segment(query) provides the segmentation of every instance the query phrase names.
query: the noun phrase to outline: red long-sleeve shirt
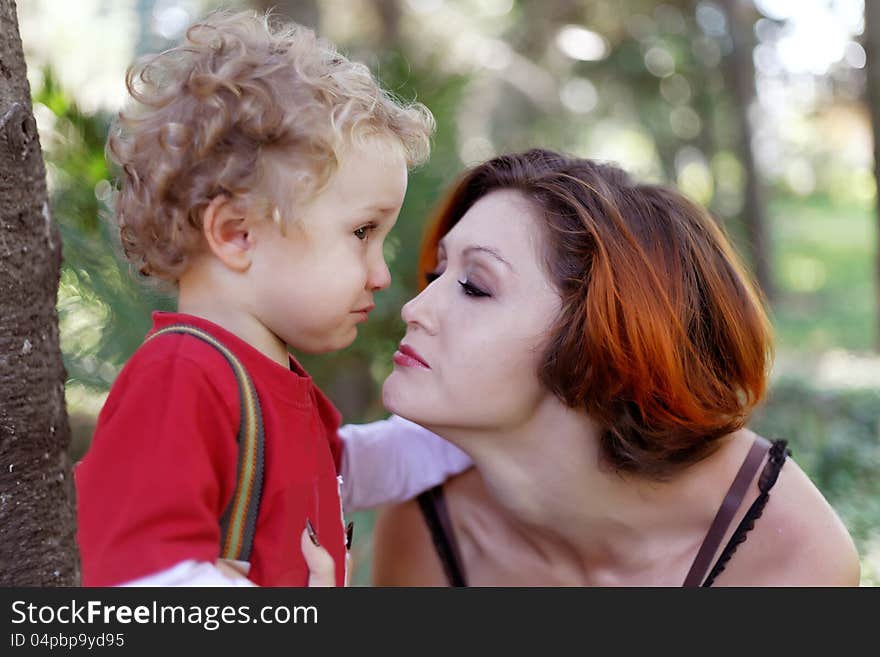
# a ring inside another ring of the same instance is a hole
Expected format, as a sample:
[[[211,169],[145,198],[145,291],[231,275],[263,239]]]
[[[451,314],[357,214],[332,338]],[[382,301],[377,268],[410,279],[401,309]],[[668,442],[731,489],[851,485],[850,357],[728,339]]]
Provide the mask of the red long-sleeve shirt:
[[[190,335],[171,334],[146,342],[132,357],[118,377],[101,412],[90,450],[74,470],[78,505],[78,534],[84,586],[106,586],[126,582],[170,567],[184,560],[215,562],[220,550],[219,519],[233,495],[238,454],[239,396],[236,379],[228,362],[215,348]],[[343,585],[345,562],[344,534],[337,476],[343,447],[338,436],[340,414],[292,357],[290,369],[284,368],[236,336],[205,319],[178,313],[153,313],[154,330],[183,322],[209,332],[239,358],[253,381],[262,408],[265,440],[264,483],[248,578],[262,586],[306,586],[309,574],[300,547],[300,536],[309,517],[320,540],[336,562],[337,585]]]

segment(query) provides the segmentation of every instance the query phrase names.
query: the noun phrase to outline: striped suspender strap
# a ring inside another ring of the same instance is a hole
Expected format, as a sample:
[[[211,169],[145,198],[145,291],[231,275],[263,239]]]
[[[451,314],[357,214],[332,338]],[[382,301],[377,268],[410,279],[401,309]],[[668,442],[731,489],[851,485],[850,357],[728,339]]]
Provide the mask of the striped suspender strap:
[[[217,349],[225,358],[232,368],[238,384],[240,406],[240,420],[237,440],[239,447],[237,467],[237,480],[232,499],[220,519],[221,539],[221,558],[249,562],[262,492],[264,461],[264,434],[262,416],[257,394],[249,375],[237,357],[223,344],[207,332],[189,325],[175,324],[156,331],[148,339],[171,333],[192,335]]]

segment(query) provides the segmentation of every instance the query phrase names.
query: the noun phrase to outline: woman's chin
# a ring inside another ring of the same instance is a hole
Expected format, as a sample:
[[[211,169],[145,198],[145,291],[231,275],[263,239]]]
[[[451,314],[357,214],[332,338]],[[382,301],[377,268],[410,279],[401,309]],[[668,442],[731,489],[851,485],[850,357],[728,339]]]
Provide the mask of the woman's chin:
[[[396,373],[392,372],[385,380],[382,387],[382,394],[383,404],[387,411],[403,417],[402,408],[406,406],[400,404],[401,397],[400,390],[402,381],[397,380]]]
[[[411,384],[403,379],[398,372],[393,371],[385,380],[382,387],[383,406],[391,413],[419,423],[420,405],[417,393],[415,400]]]

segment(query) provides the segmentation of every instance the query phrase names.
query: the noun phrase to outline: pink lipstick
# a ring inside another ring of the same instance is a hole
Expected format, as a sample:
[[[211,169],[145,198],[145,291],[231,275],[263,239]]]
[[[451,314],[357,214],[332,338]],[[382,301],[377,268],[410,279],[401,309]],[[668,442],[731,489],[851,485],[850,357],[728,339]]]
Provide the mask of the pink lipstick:
[[[414,367],[426,369],[430,369],[430,367],[424,359],[413,349],[407,345],[401,344],[393,356],[394,363],[403,367]]]

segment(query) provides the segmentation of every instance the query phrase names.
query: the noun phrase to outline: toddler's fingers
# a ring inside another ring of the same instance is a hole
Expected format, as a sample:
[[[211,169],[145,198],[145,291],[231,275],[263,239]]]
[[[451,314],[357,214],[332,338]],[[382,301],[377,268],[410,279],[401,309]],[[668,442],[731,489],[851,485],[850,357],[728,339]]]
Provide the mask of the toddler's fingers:
[[[310,538],[307,530],[303,530],[301,537],[301,545],[302,551],[309,569],[309,576],[308,587],[330,587],[335,586],[335,564],[332,557],[326,549],[321,546],[316,546]]]

